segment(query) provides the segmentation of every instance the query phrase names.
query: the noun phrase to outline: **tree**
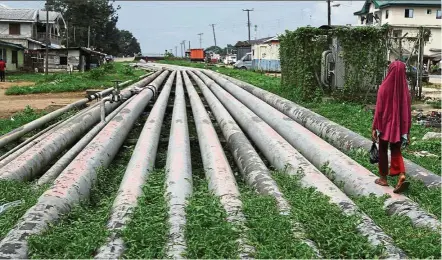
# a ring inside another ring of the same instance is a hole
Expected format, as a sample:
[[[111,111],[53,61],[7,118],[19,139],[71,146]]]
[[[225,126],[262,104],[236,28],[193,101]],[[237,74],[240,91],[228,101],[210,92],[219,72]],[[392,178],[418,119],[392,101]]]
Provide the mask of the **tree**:
[[[129,39],[125,38],[127,45],[121,45],[120,36],[128,36],[127,31],[123,33],[116,26],[118,19],[117,11],[120,9],[120,5],[114,6],[114,0],[47,0],[51,4],[50,9],[60,12],[68,23],[69,35],[69,46],[87,46],[88,38],[88,29],[90,26],[90,46],[99,51],[114,55],[118,55],[130,51],[132,56],[134,52],[140,52],[138,41],[131,33]],[[75,29],[75,40],[72,36]]]
[[[131,56],[137,53],[141,52],[141,50],[140,45],[138,41],[132,34],[132,33],[126,30],[120,30],[118,34],[119,38],[119,53],[120,55]]]

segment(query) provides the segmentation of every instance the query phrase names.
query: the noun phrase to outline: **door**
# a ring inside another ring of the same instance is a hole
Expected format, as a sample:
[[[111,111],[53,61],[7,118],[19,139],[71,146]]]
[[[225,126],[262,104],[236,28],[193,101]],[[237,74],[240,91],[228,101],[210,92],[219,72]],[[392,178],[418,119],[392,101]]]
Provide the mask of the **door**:
[[[16,50],[12,50],[12,55],[11,62],[14,67],[15,65],[15,68],[18,68],[18,51]]]

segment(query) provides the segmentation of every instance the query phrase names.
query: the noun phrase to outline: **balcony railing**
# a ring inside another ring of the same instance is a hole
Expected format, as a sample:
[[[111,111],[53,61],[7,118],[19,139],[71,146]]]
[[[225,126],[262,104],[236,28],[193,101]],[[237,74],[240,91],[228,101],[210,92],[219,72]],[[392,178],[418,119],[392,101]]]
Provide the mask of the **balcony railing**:
[[[57,35],[51,34],[49,34],[49,37],[51,44],[55,44],[60,45],[61,43],[61,37]],[[44,43],[45,43],[46,37],[46,33],[44,32],[38,32],[36,36],[36,40],[40,41]]]

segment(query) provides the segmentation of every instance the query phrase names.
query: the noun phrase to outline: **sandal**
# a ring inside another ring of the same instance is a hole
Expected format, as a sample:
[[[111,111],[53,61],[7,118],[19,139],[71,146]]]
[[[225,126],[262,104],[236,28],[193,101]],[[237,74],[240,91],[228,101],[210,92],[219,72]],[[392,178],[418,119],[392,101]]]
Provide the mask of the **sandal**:
[[[379,178],[375,180],[375,184],[382,186],[388,186],[388,184],[387,180],[382,178]]]
[[[407,190],[410,185],[410,183],[406,181],[405,175],[403,174],[401,174],[399,178],[398,183],[394,190],[392,191],[395,193],[400,193],[406,190]]]

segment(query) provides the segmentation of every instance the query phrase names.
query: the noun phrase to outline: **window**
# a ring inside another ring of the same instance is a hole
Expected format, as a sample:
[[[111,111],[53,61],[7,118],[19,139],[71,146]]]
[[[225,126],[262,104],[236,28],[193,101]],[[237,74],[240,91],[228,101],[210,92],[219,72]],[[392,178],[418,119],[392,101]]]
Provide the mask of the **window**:
[[[385,15],[385,19],[388,19],[389,17],[389,10],[386,10]]]
[[[9,34],[12,35],[20,35],[20,24],[18,23],[10,23],[9,26]]]
[[[414,9],[405,9],[405,18],[413,18]]]
[[[243,61],[251,61],[251,55],[249,54],[247,55],[246,56]]]
[[[442,14],[441,10],[437,10],[436,13],[436,19],[441,19],[442,15]]]
[[[0,49],[0,58],[4,60],[4,62],[7,62],[7,49]]]
[[[60,57],[60,65],[67,65],[67,57]]]
[[[427,9],[427,14],[431,14],[432,12],[432,10],[431,9]]]
[[[393,30],[393,37],[401,37],[402,35],[402,30]]]

